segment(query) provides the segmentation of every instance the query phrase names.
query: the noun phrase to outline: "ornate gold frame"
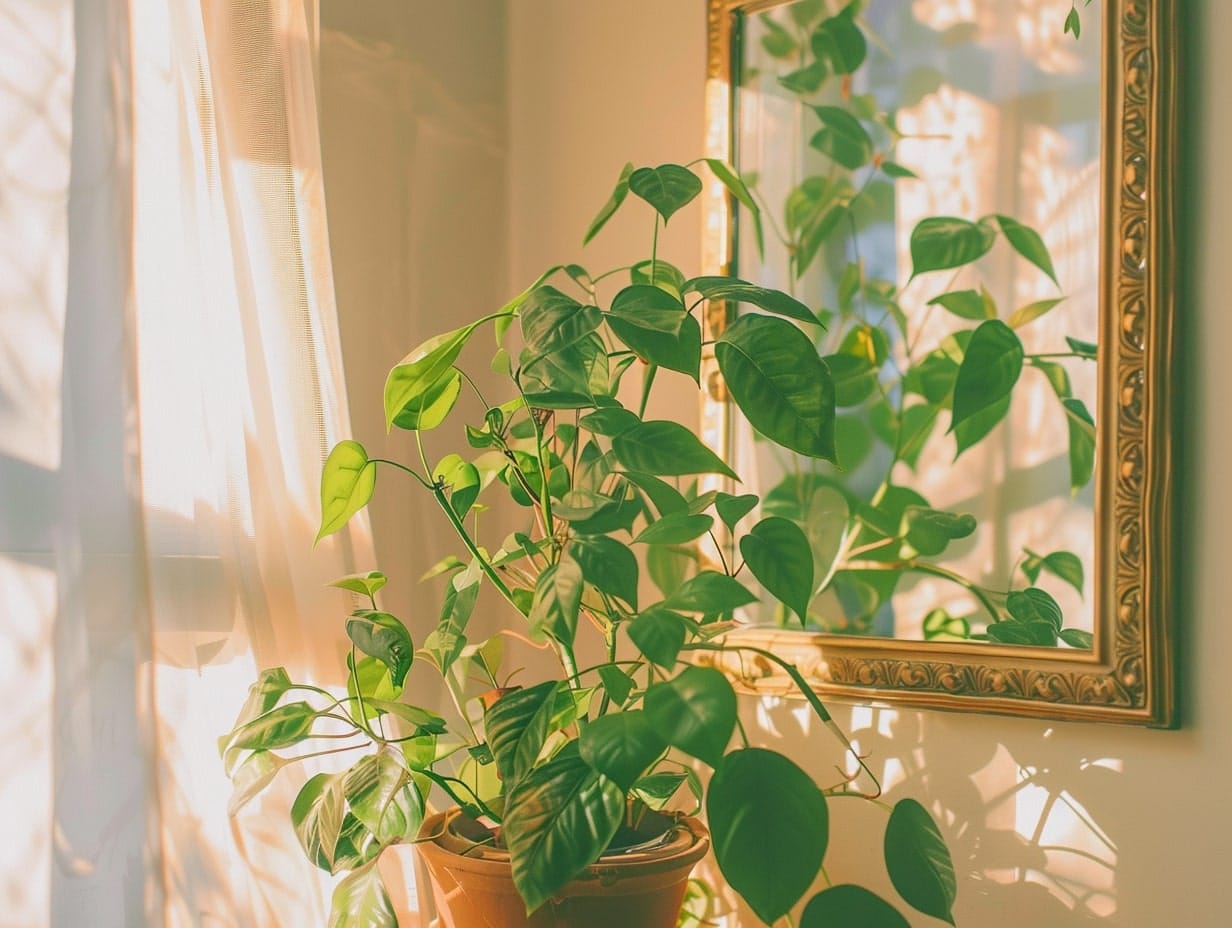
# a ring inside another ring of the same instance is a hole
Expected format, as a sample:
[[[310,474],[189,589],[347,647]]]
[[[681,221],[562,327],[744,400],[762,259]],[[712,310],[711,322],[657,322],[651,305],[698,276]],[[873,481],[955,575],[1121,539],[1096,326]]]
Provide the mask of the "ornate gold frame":
[[[952,645],[754,629],[735,632],[728,641],[763,648],[795,663],[821,694],[879,700],[912,706],[1169,727],[1177,725],[1172,514],[1172,378],[1175,253],[1174,172],[1180,160],[1177,132],[1177,26],[1173,0],[1105,0],[1104,28],[1105,85],[1101,113],[1104,135],[1098,421],[1096,482],[1095,645],[1091,652],[969,643]],[[731,102],[732,28],[736,16],[778,5],[785,0],[708,0],[707,155],[727,160],[732,150]],[[717,183],[708,190],[705,260],[714,273],[729,272],[735,250],[735,203]],[[788,692],[791,682],[771,661],[731,650],[714,659],[744,691],[759,694]],[[704,370],[709,388],[702,412],[703,434],[714,447],[730,454],[729,412],[716,363],[708,357]],[[726,325],[732,308],[716,303],[707,312],[710,340]]]

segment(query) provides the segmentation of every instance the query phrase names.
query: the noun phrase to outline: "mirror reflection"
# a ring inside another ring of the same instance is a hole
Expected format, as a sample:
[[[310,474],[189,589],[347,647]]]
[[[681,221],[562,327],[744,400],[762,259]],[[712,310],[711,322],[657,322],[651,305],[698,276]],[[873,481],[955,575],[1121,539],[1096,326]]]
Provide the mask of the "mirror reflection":
[[[1101,94],[1100,4],[1072,7],[1069,0],[870,0],[848,4],[798,0],[737,15],[732,44],[732,155],[761,209],[738,214],[734,272],[745,279],[787,290],[817,310],[827,328],[816,345],[830,370],[837,409],[836,464],[776,453],[736,416],[723,443],[767,512],[799,521],[812,541],[817,589],[802,626],[812,631],[935,641],[984,640],[1005,644],[1091,648],[1093,626],[1095,425],[1100,282]],[[756,623],[801,629],[801,617],[784,612],[753,616]]]

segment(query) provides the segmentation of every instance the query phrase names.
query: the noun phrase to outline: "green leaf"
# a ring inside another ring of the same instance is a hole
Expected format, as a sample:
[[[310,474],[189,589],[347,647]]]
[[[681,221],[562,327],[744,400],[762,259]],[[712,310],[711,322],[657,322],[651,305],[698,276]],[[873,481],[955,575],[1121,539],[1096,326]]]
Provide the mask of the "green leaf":
[[[902,165],[892,161],[884,161],[881,165],[881,169],[887,176],[897,179],[918,179],[918,174],[914,171]]]
[[[1085,341],[1066,336],[1065,339],[1071,350],[1092,360],[1096,358],[1098,350],[1097,343]]]
[[[615,663],[602,665],[597,669],[604,688],[614,703],[618,706],[624,706],[636,684],[634,680]]]
[[[899,426],[895,456],[906,463],[914,470],[924,447],[935,426],[939,413],[938,407],[928,404],[919,404],[904,409]]]
[[[966,618],[953,616],[944,609],[936,608],[925,615],[922,625],[924,640],[929,641],[943,641],[966,640],[970,637],[970,623]]]
[[[560,350],[537,356],[525,350],[522,356],[522,380],[528,403],[532,406],[542,408],[583,408],[598,405],[595,398],[606,393],[610,388],[608,355],[600,335],[593,333]]]
[[[665,516],[672,513],[688,512],[688,502],[676,488],[652,475],[639,473],[624,473],[625,477],[630,483],[634,484],[653,505],[660,515]]]
[[[1059,304],[1064,301],[1064,297],[1059,298],[1040,300],[1022,307],[1012,313],[1007,321],[1008,325],[1014,329],[1018,329],[1043,316]]]
[[[392,716],[399,720],[407,723],[417,735],[430,734],[444,734],[446,730],[445,719],[425,709],[405,703],[392,701],[376,697],[368,697],[367,704],[378,711]]]
[[[713,518],[707,515],[683,513],[673,513],[652,522],[637,536],[632,540],[636,543],[677,545],[689,542],[705,534],[713,528]]]
[[[929,217],[919,222],[913,230],[910,239],[910,249],[913,265],[912,278],[930,271],[958,268],[975,261],[990,250],[995,240],[995,233],[986,226],[955,217]]]
[[[710,667],[690,666],[672,679],[652,684],[645,693],[644,708],[655,729],[672,745],[712,766],[717,766],[731,738],[736,722],[737,703],[734,691],[722,672]]]
[[[956,441],[956,450],[955,459],[965,451],[976,444],[992,431],[1008,414],[1010,407],[1010,396],[1005,396],[992,405],[981,410],[963,421],[953,430]]]
[[[658,773],[649,775],[637,781],[630,794],[640,800],[653,810],[660,811],[665,808],[682,785],[688,783],[696,796],[701,793],[699,782],[694,790],[695,776],[691,770],[686,773]]]
[[[566,552],[553,564],[544,569],[537,580],[529,617],[532,633],[544,632],[558,642],[571,647],[574,640],[584,584],[580,565]]]
[[[665,420],[655,420],[642,423],[621,433],[612,440],[612,448],[617,458],[627,470],[659,476],[673,476],[716,473],[738,479],[735,473],[689,429],[678,423]]]
[[[346,633],[360,651],[381,661],[389,670],[392,683],[396,686],[401,686],[413,662],[414,644],[409,632],[400,620],[388,613],[372,610],[359,610],[346,623]]]
[[[1075,39],[1080,38],[1081,26],[1081,21],[1076,7],[1072,7],[1066,17],[1063,32],[1068,33],[1072,33]]]
[[[759,502],[759,497],[755,494],[747,494],[736,496],[721,492],[716,495],[715,508],[722,522],[726,525],[728,529],[733,530],[738,522],[755,509]]]
[[[388,578],[381,571],[371,571],[364,574],[355,574],[346,576],[332,582],[328,585],[364,595],[372,596],[386,584]]]
[[[641,420],[635,413],[618,406],[600,408],[582,417],[579,423],[582,427],[596,434],[613,437],[639,424]]]
[[[363,446],[353,440],[345,440],[338,443],[329,454],[322,472],[320,492],[322,513],[322,519],[316,542],[342,528],[350,518],[370,501],[374,490],[376,475],[376,464],[370,461]]]
[[[1028,622],[1005,621],[988,624],[986,634],[991,641],[1004,644],[1027,646],[1055,647],[1058,639],[1058,632],[1050,622],[1040,620]]]
[[[1096,436],[1093,420],[1083,401],[1075,398],[1066,398],[1061,401],[1067,415],[1067,423],[1069,435],[1069,455],[1071,492],[1076,493],[1090,481],[1094,473]]]
[[[802,913],[799,928],[837,928],[841,926],[857,926],[861,928],[910,928],[908,921],[890,904],[868,890],[853,884],[841,884],[827,888],[812,898]]]
[[[995,218],[1010,245],[1021,255],[1045,273],[1054,283],[1059,285],[1051,259],[1047,248],[1038,232],[1008,216],[996,214]]]
[[[583,245],[587,244],[602,228],[621,205],[629,192],[629,181],[634,169],[633,163],[626,163],[623,169],[613,192],[590,225],[583,240]]]
[[[530,294],[520,312],[520,323],[524,341],[532,357],[559,352],[575,344],[593,333],[603,321],[598,307],[581,304],[552,286],[541,286]]]
[[[814,563],[807,536],[797,524],[785,518],[772,516],[759,522],[749,534],[740,539],[740,551],[752,573],[772,595],[796,612],[802,623],[806,620],[808,605],[814,590]]]
[[[864,357],[860,357],[850,354],[841,353],[827,356],[823,359],[831,374],[835,388],[837,408],[859,406],[878,390],[878,370]]]
[[[502,779],[509,786],[515,784],[531,770],[551,733],[572,724],[576,717],[575,703],[565,683],[549,680],[534,686],[505,694],[488,709],[484,717],[487,739]]]
[[[813,52],[818,59],[827,60],[836,74],[850,74],[857,70],[867,56],[867,42],[862,32],[854,22],[850,13],[846,10],[838,15],[824,20],[813,34],[811,41]]]
[[[1013,591],[1008,594],[1006,600],[1006,609],[1014,620],[1022,623],[1037,622],[1047,622],[1058,633],[1062,627],[1063,621],[1062,611],[1052,596],[1045,591],[1036,587],[1031,587],[1021,591]]]
[[[909,506],[904,510],[900,525],[899,534],[918,555],[935,556],[943,553],[951,541],[972,535],[977,526],[976,519],[970,514],[957,514],[916,506]]]
[[[227,812],[228,816],[234,816],[253,798],[266,788],[289,761],[267,751],[260,750],[250,753],[240,765],[230,775],[233,785],[233,790],[228,803]]]
[[[699,612],[705,615],[716,615],[729,613],[740,607],[757,601],[756,597],[737,580],[720,572],[707,570],[699,573],[683,583],[669,595],[663,604],[667,608],[689,612]]]
[[[748,210],[752,218],[758,255],[764,257],[764,235],[759,208],[744,180],[740,177],[725,163],[719,159],[707,158],[706,163],[714,174],[738,202]]]
[[[738,892],[763,922],[772,925],[792,909],[816,878],[828,843],[829,820],[825,796],[806,773],[781,754],[760,748],[746,748],[727,755],[716,769],[706,797],[706,808],[715,855],[720,869],[728,884]]]
[[[818,325],[817,316],[810,311],[806,305],[781,291],[762,287],[735,278],[720,276],[708,276],[690,279],[685,286],[686,292],[695,291],[708,300],[726,300],[753,305],[772,314]]]
[[[685,308],[681,300],[657,286],[634,284],[621,290],[612,300],[609,316],[617,318],[631,325],[672,336],[678,333],[685,317]]]
[[[462,374],[454,368],[447,368],[437,380],[406,402],[394,417],[393,425],[405,430],[414,431],[428,431],[436,428],[444,422],[456,403],[461,389]]]
[[[763,15],[758,18],[766,30],[761,40],[764,50],[772,57],[782,59],[790,58],[797,50],[797,45],[791,34],[783,26],[767,15]]]
[[[1021,373],[1024,356],[1022,343],[1012,329],[999,320],[990,320],[983,323],[976,329],[966,350],[955,382],[950,432],[965,420],[1007,399]]]
[[[850,517],[850,511],[847,499],[841,491],[831,486],[820,486],[813,491],[805,507],[801,521],[813,560],[813,593],[826,588],[837,566],[848,536]]]
[[[1071,647],[1086,650],[1092,650],[1094,643],[1093,633],[1075,628],[1065,628],[1060,631],[1059,636],[1061,640]]]
[[[673,335],[634,325],[622,318],[609,315],[607,322],[611,331],[643,361],[671,370],[686,374],[696,382],[700,382],[701,345],[702,337],[700,324],[691,315],[684,315],[681,321],[680,331]]]
[[[636,557],[628,547],[615,539],[605,535],[596,535],[575,538],[568,551],[580,566],[585,580],[596,588],[617,597],[636,609],[637,603],[638,569]]]
[[[275,750],[296,744],[309,735],[313,723],[319,714],[305,701],[299,701],[269,710],[236,729],[229,740],[228,749],[261,750]]]
[[[902,799],[895,805],[886,828],[884,840],[884,857],[892,883],[902,898],[918,911],[954,924],[952,910],[957,888],[953,864],[944,840],[932,818],[920,803],[912,799]]]
[[[683,273],[673,265],[661,259],[646,259],[630,266],[630,283],[659,287],[678,299],[683,296],[686,279]]]
[[[597,772],[612,780],[623,790],[628,791],[649,765],[668,748],[642,710],[630,710],[605,716],[590,722],[579,734],[579,756]]]
[[[382,843],[414,837],[422,821],[423,805],[409,773],[400,760],[390,753],[382,752],[363,756],[343,775],[343,789],[351,813]],[[413,798],[404,797],[400,803],[399,797],[408,786],[413,791]]]
[[[626,625],[629,637],[643,654],[653,663],[670,671],[674,667],[679,652],[684,643],[687,633],[687,623],[683,616],[660,606],[651,606]]]
[[[810,457],[834,461],[835,388],[828,369],[819,357],[811,340],[792,324],[783,320],[757,315],[747,315],[739,318],[721,335],[715,346],[716,357],[727,387],[736,403],[754,428],[776,443]]]
[[[400,413],[409,406],[413,410],[424,410],[427,406],[427,397],[438,387],[441,379],[452,366],[479,323],[473,323],[467,326],[435,336],[417,347],[389,372],[384,389],[384,401],[387,429],[392,428]]]
[[[1036,583],[1041,571],[1047,571],[1070,585],[1082,596],[1084,589],[1084,568],[1081,559],[1074,553],[1067,551],[1055,551],[1043,557],[1029,555],[1022,569],[1032,584]]]
[[[375,861],[347,875],[339,882],[333,891],[328,924],[328,928],[398,928],[398,920],[384,885]]]
[[[629,191],[649,203],[663,217],[665,224],[674,213],[694,199],[702,191],[702,181],[689,169],[675,164],[667,164],[652,168],[641,168],[634,171],[628,179]]]
[[[502,833],[510,851],[513,881],[530,914],[553,897],[607,848],[618,829],[625,813],[625,796],[619,785],[596,771],[575,752],[563,751],[513,786],[508,795]]]
[[[433,470],[432,477],[447,490],[450,505],[459,519],[464,519],[479,494],[481,487],[481,479],[477,468],[457,454],[449,454],[444,457]]]
[[[829,75],[829,69],[825,62],[820,60],[815,60],[810,64],[778,77],[778,83],[783,87],[791,92],[800,96],[806,96],[816,93]]]
[[[927,305],[939,305],[961,318],[978,321],[996,318],[996,309],[986,291],[964,290],[946,293],[929,300]]]
[[[860,122],[846,110],[830,106],[812,107],[824,125],[811,137],[810,146],[849,170],[855,170],[870,162],[874,151],[872,138]]]
[[[341,774],[319,773],[308,780],[297,794],[291,809],[292,824],[305,854],[317,866],[331,873],[336,872],[336,857],[346,811]]]

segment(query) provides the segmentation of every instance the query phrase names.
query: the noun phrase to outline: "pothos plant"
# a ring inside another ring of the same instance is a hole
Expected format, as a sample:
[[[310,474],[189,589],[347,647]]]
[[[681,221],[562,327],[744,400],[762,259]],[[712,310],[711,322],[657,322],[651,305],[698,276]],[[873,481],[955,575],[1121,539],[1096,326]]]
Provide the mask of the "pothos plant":
[[[370,501],[379,471],[411,482],[432,497],[460,543],[459,552],[428,572],[450,576],[439,612],[405,621],[379,608],[380,572],[343,578],[335,584],[365,601],[346,619],[348,687],[344,695],[293,682],[281,668],[262,673],[222,749],[240,806],[293,760],[335,753],[350,766],[309,778],[292,805],[291,821],[309,860],[332,873],[346,873],[335,891],[331,925],[393,925],[396,921],[374,863],[385,847],[417,839],[426,805],[435,792],[485,826],[511,854],[513,878],[529,913],[603,854],[622,823],[650,810],[704,811],[720,871],[767,925],[790,916],[821,871],[829,840],[829,804],[836,796],[875,799],[881,787],[853,750],[853,777],[820,786],[788,757],[755,744],[738,719],[736,693],[722,672],[688,658],[727,648],[721,638],[735,612],[761,598],[804,612],[815,585],[809,537],[795,521],[761,512],[758,496],[704,488],[700,481],[737,475],[683,424],[645,417],[650,395],[667,381],[697,390],[703,351],[712,350],[735,402],[768,439],[810,458],[834,459],[835,383],[806,331],[819,329],[815,312],[787,294],[726,277],[688,277],[658,256],[653,243],[648,259],[596,276],[573,264],[550,269],[505,307],[421,344],[389,371],[384,398],[387,425],[413,433],[417,461],[373,459],[357,441],[341,441],[329,455],[322,474],[322,537],[336,531]],[[886,867],[902,902],[951,923],[956,886],[951,859],[937,826],[919,802],[905,798],[892,807],[884,833]],[[585,237],[589,240],[631,195],[652,207],[654,233],[701,191],[700,165],[627,168]],[[467,622],[483,598],[510,617],[513,631],[551,650],[558,670],[552,677],[512,688],[500,668],[501,637],[472,642]],[[809,900],[797,925],[907,925],[892,903],[857,885],[824,888]],[[525,511],[526,527],[494,547],[480,534],[480,501],[504,494]],[[439,675],[455,707],[452,720],[400,699],[411,671]],[[755,307],[707,346],[698,319],[704,302],[736,300]],[[851,745],[795,667],[767,650],[739,649],[783,668],[815,714],[850,751]],[[470,356],[488,356],[505,392],[491,397],[467,371]],[[708,165],[735,197],[755,209],[746,184],[722,162]],[[458,424],[454,407],[464,389],[473,393],[483,414]],[[685,572],[661,567],[665,550],[689,561]],[[325,747],[292,757],[283,751],[322,739]],[[631,372],[642,379],[629,401],[620,388]],[[647,569],[658,593],[647,597],[642,571]],[[599,659],[583,667],[578,656],[590,651]]]
[[[879,47],[864,16],[865,0],[839,4],[818,0],[799,0],[757,17],[759,46],[769,65],[742,78],[770,83],[794,100],[809,139],[799,182],[790,190],[780,214],[765,210],[793,293],[814,297],[827,328],[816,339],[817,350],[833,378],[844,452],[838,462],[781,454],[783,478],[767,492],[762,510],[803,525],[815,540],[816,600],[798,615],[811,627],[851,634],[881,634],[896,588],[909,574],[927,574],[965,589],[974,611],[956,615],[942,608],[931,609],[920,622],[925,639],[983,639],[1011,644],[1091,646],[1091,633],[1065,625],[1060,606],[1041,582],[1068,584],[1083,594],[1083,563],[1074,552],[1023,550],[1007,577],[967,577],[944,562],[947,547],[979,530],[974,516],[938,510],[911,483],[925,449],[940,445],[957,459],[989,437],[1007,417],[1016,385],[1036,376],[1053,391],[1069,437],[1069,483],[1056,491],[1077,494],[1090,483],[1094,471],[1095,428],[1087,403],[1074,390],[1067,365],[1094,362],[1097,345],[1070,336],[1047,352],[1029,353],[1019,333],[1063,303],[1062,294],[1005,310],[978,279],[978,262],[1001,242],[1060,289],[1050,254],[1039,232],[1005,214],[978,217],[932,216],[917,222],[909,237],[911,275],[905,282],[870,273],[861,242],[893,230],[895,185],[918,182],[916,172],[895,160],[903,133],[873,92],[856,92],[875,78],[863,77]],[[950,282],[926,299],[903,297],[907,285],[932,272],[948,272]],[[1081,29],[1075,8],[1064,25],[1077,38]],[[755,241],[762,248],[762,217],[752,214]],[[778,622],[791,625],[791,614],[779,609]],[[937,332],[937,316],[954,320]]]

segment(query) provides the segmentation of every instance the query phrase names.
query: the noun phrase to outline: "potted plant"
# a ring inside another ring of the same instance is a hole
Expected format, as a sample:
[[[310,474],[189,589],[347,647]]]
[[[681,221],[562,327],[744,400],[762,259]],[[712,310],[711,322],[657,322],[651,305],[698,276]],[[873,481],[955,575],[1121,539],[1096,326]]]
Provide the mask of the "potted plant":
[[[503,895],[510,910],[443,911],[444,925],[675,925],[689,870],[710,844],[724,879],[768,925],[797,907],[820,873],[828,842],[828,796],[876,796],[880,788],[857,754],[864,793],[850,780],[822,787],[787,757],[754,744],[737,718],[737,697],[722,672],[688,659],[720,650],[733,613],[761,598],[804,614],[816,584],[808,537],[792,519],[760,515],[757,495],[725,492],[737,475],[695,435],[677,422],[646,419],[648,397],[671,371],[698,385],[703,353],[712,351],[735,403],[767,440],[809,456],[834,460],[835,384],[804,328],[819,326],[815,312],[787,294],[724,277],[688,277],[658,257],[654,244],[648,259],[594,277],[576,264],[552,268],[503,308],[425,342],[390,370],[384,396],[387,424],[414,433],[417,463],[372,459],[358,442],[342,441],[330,453],[323,472],[321,537],[337,530],[372,498],[378,468],[420,484],[458,535],[462,553],[428,572],[451,577],[438,616],[403,621],[378,607],[384,575],[375,572],[336,581],[366,603],[347,618],[347,694],[294,683],[281,668],[262,672],[222,750],[239,805],[265,787],[287,761],[276,752],[324,736],[349,766],[309,778],[291,807],[291,821],[310,861],[343,877],[334,892],[332,926],[395,925],[396,919],[374,864],[385,847],[418,841],[438,891],[438,904],[488,905]],[[916,801],[895,804],[885,830],[885,860],[893,885],[908,905],[950,922],[956,886],[950,857],[934,821]],[[589,241],[631,194],[653,208],[654,233],[703,189],[695,166],[667,165],[626,170],[585,237]],[[515,688],[499,668],[502,637],[471,642],[467,625],[480,597],[503,608],[524,634],[553,653],[556,675]],[[859,886],[826,887],[809,901],[799,924],[906,925],[894,906]],[[492,548],[480,537],[475,511],[484,495],[507,494],[527,511],[527,528]],[[453,721],[399,699],[410,671],[438,673],[457,713]],[[589,908],[578,899],[604,891],[631,898],[625,864],[645,864],[658,913],[629,915],[630,898],[606,898]],[[706,345],[698,315],[706,301],[738,301],[754,308]],[[497,349],[489,364],[509,390],[500,398],[484,396],[460,359],[483,354],[494,333]],[[851,746],[797,670],[772,653],[746,647],[748,657],[781,665],[821,721]],[[449,418],[463,389],[476,393],[484,414],[458,429]],[[757,210],[743,180],[720,161],[708,166],[740,203]],[[458,439],[448,453],[428,448],[443,432]],[[453,809],[434,815],[426,811],[437,794]],[[632,402],[620,387],[634,376],[642,378]],[[659,589],[647,596],[643,570]]]

